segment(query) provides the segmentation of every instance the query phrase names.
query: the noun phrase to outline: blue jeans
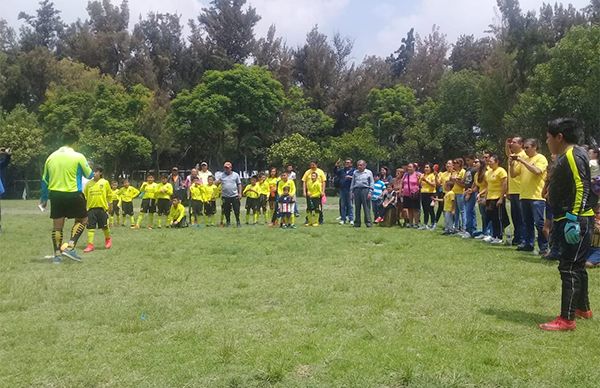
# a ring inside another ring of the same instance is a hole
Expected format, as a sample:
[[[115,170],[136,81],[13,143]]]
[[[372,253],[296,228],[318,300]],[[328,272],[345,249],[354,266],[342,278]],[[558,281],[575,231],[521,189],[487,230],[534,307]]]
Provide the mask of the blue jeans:
[[[487,236],[491,235],[491,224],[487,218],[486,209],[486,208],[485,204],[480,204],[478,205],[481,216],[482,222],[482,233]]]
[[[465,226],[465,205],[464,194],[456,194],[455,198],[456,200],[456,208],[454,220],[454,230],[462,230]]]
[[[524,245],[534,247],[535,233],[537,229],[538,239],[537,237],[539,251],[545,251],[548,247],[548,242],[543,232],[544,222],[545,201],[541,200],[536,200],[522,199],[520,200],[524,226],[524,232],[523,243]]]
[[[339,193],[339,204],[341,221],[353,221],[354,219],[353,209],[350,192],[350,188],[346,189],[342,188]]]
[[[520,196],[519,194],[509,194],[510,205],[511,211],[511,218],[514,230],[513,245],[523,244],[524,240],[524,229],[523,216],[521,207]]]
[[[455,229],[453,225],[455,222],[455,215],[451,214],[453,213],[449,211],[444,211],[444,231],[450,233],[454,233]]]
[[[471,234],[476,231],[477,227],[476,214],[475,210],[476,204],[476,195],[472,194],[466,202],[465,200],[465,219],[466,217],[465,227],[466,231]]]

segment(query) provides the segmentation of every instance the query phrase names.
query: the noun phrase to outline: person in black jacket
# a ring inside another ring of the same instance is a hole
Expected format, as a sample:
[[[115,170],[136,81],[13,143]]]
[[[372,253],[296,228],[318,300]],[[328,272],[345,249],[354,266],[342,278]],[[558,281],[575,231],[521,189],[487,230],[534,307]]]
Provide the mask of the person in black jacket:
[[[5,191],[3,184],[2,177],[2,173],[3,169],[7,167],[10,162],[11,158],[11,152],[10,148],[0,148],[0,197],[2,196]],[[1,231],[1,205],[0,207],[0,233]]]
[[[539,325],[540,329],[552,331],[574,330],[576,326],[575,318],[588,319],[592,317],[588,294],[588,275],[585,268],[585,263],[589,252],[594,222],[594,208],[597,199],[591,190],[591,178],[587,151],[576,145],[578,125],[576,119],[562,118],[549,122],[546,142],[551,153],[558,155],[549,184],[548,198],[554,217],[552,236],[554,243],[558,244],[559,260],[559,270],[562,282],[561,313],[555,320]]]

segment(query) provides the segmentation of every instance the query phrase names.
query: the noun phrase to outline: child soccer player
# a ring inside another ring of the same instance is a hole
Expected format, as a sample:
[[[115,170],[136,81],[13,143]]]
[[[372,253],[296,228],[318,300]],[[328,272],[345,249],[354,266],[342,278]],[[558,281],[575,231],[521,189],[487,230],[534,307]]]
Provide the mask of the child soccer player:
[[[372,195],[371,199],[374,216],[374,222],[377,224],[383,221],[383,198],[385,193],[386,187],[385,182],[380,178],[379,174],[374,174],[374,186]]]
[[[439,198],[434,199],[439,202],[443,202],[444,220],[444,231],[441,235],[451,235],[455,233],[454,226],[455,208],[456,210],[455,198],[455,194],[452,190],[454,183],[450,181],[446,181],[444,185],[446,192],[443,199]]]
[[[148,229],[151,230],[153,229],[154,214],[156,213],[156,199],[155,197],[158,185],[154,180],[154,176],[151,174],[149,174],[146,181],[142,185],[139,191],[144,193],[142,198],[141,211],[138,218],[135,228],[139,229],[145,214],[149,214]]]
[[[268,215],[267,211],[268,201],[270,193],[270,186],[267,181],[265,172],[259,175],[259,185],[260,191],[259,189],[260,194],[259,199],[259,210],[262,214],[264,219],[264,224],[268,224]]]
[[[166,224],[171,205],[171,197],[173,194],[173,188],[172,184],[168,182],[168,177],[165,175],[161,175],[161,183],[158,184],[156,194],[157,205],[158,215],[158,228],[162,228],[162,217],[165,221],[165,226],[168,224]]]
[[[171,205],[167,219],[167,227],[176,228],[181,228],[187,226],[186,218],[185,213],[185,207],[181,204],[181,200],[177,196],[173,196],[172,199]]]
[[[314,171],[310,176],[310,180],[306,183],[307,187],[308,200],[307,203],[307,217],[308,221],[307,226],[319,226],[319,213],[321,212],[322,188],[322,181],[318,179],[318,174]]]
[[[190,185],[189,189],[191,216],[192,218],[190,223],[194,226],[199,226],[199,219],[202,215],[203,211],[202,194],[202,185],[198,177],[192,177],[191,185]]]
[[[88,221],[87,225],[88,231],[88,243],[83,252],[88,253],[94,251],[94,240],[95,228],[103,229],[105,240],[105,248],[110,249],[112,245],[112,241],[108,224],[108,216],[107,212],[112,205],[110,198],[112,190],[108,181],[103,178],[103,169],[97,166],[94,170],[94,175],[93,179],[87,183],[84,189],[84,195],[86,200],[88,215]]]
[[[278,200],[279,209],[278,212],[281,217],[281,221],[280,228],[288,228],[292,227],[291,220],[295,202],[294,198],[290,193],[290,186],[283,187],[281,195],[279,195]]]
[[[119,196],[121,200],[121,204],[123,216],[122,222],[121,226],[125,226],[126,216],[130,216],[130,227],[135,229],[135,223],[133,203],[133,199],[137,197],[141,193],[135,187],[131,186],[129,180],[125,179],[123,182],[123,187],[119,191]]]
[[[119,205],[120,199],[119,195],[118,182],[116,181],[112,181],[111,184],[110,203],[112,204],[109,215],[109,227],[113,227],[120,224],[120,212]],[[116,222],[114,221],[116,217]]]
[[[260,188],[258,184],[258,180],[257,176],[252,176],[248,185],[243,189],[243,194],[246,198],[246,224],[248,225],[250,222],[250,215],[252,212],[253,220],[252,225],[256,225],[258,219]]]
[[[219,186],[214,184],[215,178],[212,176],[207,177],[208,183],[207,185],[202,185],[201,195],[202,205],[204,210],[205,222],[205,226],[216,226],[214,217],[216,213],[216,199],[218,195]]]

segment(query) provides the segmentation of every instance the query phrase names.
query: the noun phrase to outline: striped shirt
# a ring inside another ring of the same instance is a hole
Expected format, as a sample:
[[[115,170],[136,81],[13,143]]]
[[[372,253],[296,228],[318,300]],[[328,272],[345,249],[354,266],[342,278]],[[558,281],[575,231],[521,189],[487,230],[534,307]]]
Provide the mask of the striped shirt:
[[[373,187],[372,200],[378,200],[382,197],[383,191],[384,191],[386,187],[385,183],[381,180],[375,181]]]

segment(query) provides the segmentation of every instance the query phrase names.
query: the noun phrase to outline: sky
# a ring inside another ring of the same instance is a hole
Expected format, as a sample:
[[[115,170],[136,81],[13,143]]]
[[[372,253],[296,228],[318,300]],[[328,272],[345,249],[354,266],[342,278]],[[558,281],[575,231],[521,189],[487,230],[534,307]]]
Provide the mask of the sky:
[[[278,36],[282,36],[289,46],[295,47],[303,43],[307,33],[317,24],[320,31],[331,37],[335,32],[350,38],[354,41],[353,61],[360,61],[367,55],[387,56],[398,48],[409,29],[414,27],[416,33],[424,36],[431,32],[433,25],[437,25],[450,43],[455,42],[457,37],[463,34],[472,34],[478,37],[485,36],[485,31],[489,25],[500,20],[495,0],[248,0],[248,4],[256,8],[257,12],[262,18],[255,28],[255,34],[257,38],[264,36],[271,24],[275,24]],[[187,21],[200,13],[202,8],[209,4],[209,0],[129,0],[130,14],[130,29],[141,16],[151,12],[169,12],[181,15],[182,23],[187,25]],[[40,0],[0,0],[0,18],[5,18],[13,28],[19,26],[18,15],[21,10],[34,15]],[[87,17],[86,6],[88,0],[53,0],[55,7],[61,11],[61,16],[67,24]],[[543,2],[542,0],[520,0],[521,10],[538,10]],[[590,0],[572,0],[568,2],[579,9],[589,4]],[[122,0],[112,0],[113,4],[120,4]]]

